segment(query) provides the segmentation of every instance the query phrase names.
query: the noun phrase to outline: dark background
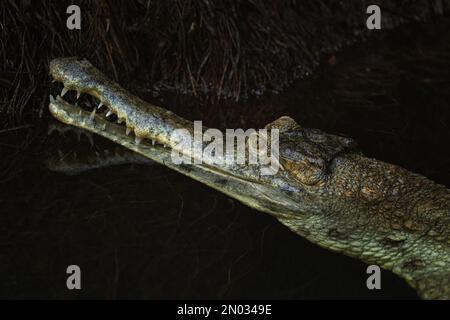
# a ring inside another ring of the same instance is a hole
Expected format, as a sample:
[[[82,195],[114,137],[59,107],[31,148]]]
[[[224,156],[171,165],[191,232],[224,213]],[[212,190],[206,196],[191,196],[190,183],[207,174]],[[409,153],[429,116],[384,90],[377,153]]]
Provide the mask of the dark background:
[[[62,89],[51,86],[46,70],[48,62],[52,57],[74,55],[86,57],[125,87],[146,100],[164,106],[191,120],[202,120],[205,125],[219,128],[260,127],[282,115],[290,115],[302,125],[354,137],[365,155],[400,165],[445,185],[450,186],[449,122],[450,118],[450,18],[443,12],[416,16],[398,7],[391,27],[371,33],[357,34],[354,29],[364,30],[365,17],[361,2],[350,2],[355,11],[340,9],[326,22],[337,36],[328,39],[326,34],[303,44],[317,55],[311,61],[296,53],[295,38],[287,51],[273,43],[279,55],[253,56],[250,49],[260,50],[255,44],[242,55],[242,64],[254,66],[258,60],[264,65],[253,69],[234,69],[240,78],[247,77],[248,92],[237,94],[236,79],[228,83],[228,96],[219,94],[220,82],[215,74],[206,72],[198,79],[210,79],[214,90],[188,85],[175,69],[163,76],[161,60],[176,61],[182,54],[176,46],[153,54],[151,41],[155,32],[142,17],[154,11],[139,10],[146,2],[138,0],[128,7],[124,1],[107,7],[87,1],[79,5],[89,15],[83,22],[82,32],[69,32],[65,27],[65,2],[4,1],[2,5],[1,51],[3,62],[0,75],[2,128],[0,134],[0,298],[205,298],[342,299],[417,298],[416,293],[400,279],[387,271],[382,271],[382,291],[369,291],[366,287],[366,264],[322,249],[291,232],[268,215],[252,210],[221,194],[158,165],[126,165],[101,168],[69,175],[49,169],[49,159],[73,159],[81,162],[100,151],[102,157],[112,146],[98,138],[93,148],[86,137],[69,133],[48,135],[48,95]],[[75,263],[82,268],[82,291],[66,290],[66,267]],[[279,38],[289,39],[291,25],[297,23],[320,28],[319,15],[305,15],[305,20],[287,23]],[[258,82],[265,67],[281,59],[295,65],[270,74]],[[180,43],[178,28],[162,23],[158,30],[168,30],[173,43]],[[243,13],[262,12],[257,1],[246,2],[245,7],[238,1]],[[183,52],[194,68],[202,62],[201,55]],[[208,66],[209,70],[223,69],[218,57]],[[304,73],[290,74],[289,70],[299,63]],[[419,1],[407,10],[424,12]],[[207,46],[192,39],[187,48]],[[232,14],[221,8],[223,21]],[[120,21],[117,12],[131,15]],[[110,25],[108,34],[104,32],[107,18]],[[279,8],[283,13],[298,7]],[[160,60],[145,57],[160,54]],[[95,16],[97,8],[106,14]],[[245,28],[239,25],[239,32],[245,35]],[[168,9],[161,5],[161,15]],[[332,27],[347,22],[340,29]]]

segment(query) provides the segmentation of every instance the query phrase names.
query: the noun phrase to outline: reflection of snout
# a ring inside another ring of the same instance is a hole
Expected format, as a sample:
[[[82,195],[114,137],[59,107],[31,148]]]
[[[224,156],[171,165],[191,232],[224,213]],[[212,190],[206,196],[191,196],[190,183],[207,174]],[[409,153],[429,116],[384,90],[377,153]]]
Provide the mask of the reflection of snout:
[[[49,122],[47,132],[49,137],[47,145],[45,164],[49,170],[69,175],[75,175],[83,172],[105,167],[130,164],[141,164],[150,165],[154,163],[153,161],[119,145],[114,144],[107,140],[99,137],[86,130],[53,120]]]

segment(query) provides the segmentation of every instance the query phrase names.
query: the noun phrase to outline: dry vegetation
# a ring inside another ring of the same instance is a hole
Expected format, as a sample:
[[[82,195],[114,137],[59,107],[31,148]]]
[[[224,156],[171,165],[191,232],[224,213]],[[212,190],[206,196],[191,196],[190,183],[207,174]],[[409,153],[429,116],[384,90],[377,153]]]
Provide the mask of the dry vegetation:
[[[281,91],[295,79],[310,74],[318,63],[322,54],[333,52],[364,37],[364,8],[359,0],[341,2],[333,1],[289,1],[237,0],[225,3],[219,0],[123,1],[77,1],[82,10],[82,31],[70,31],[65,27],[67,15],[66,8],[73,1],[55,1],[5,0],[0,2],[0,111],[4,122],[15,124],[22,122],[25,116],[33,118],[45,116],[49,84],[46,68],[49,60],[54,57],[75,55],[87,58],[109,74],[124,83],[141,81],[165,89],[175,89],[180,92],[217,98],[230,98],[236,100],[243,97],[262,94],[267,91]],[[392,27],[404,21],[427,19],[448,9],[439,1],[430,2],[424,1],[405,1],[394,6],[395,1],[382,1],[386,14],[383,21],[384,27]]]

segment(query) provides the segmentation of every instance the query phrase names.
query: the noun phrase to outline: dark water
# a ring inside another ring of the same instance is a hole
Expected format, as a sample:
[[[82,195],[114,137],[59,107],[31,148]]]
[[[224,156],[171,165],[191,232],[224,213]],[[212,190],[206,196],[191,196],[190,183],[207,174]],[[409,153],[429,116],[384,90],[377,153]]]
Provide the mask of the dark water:
[[[370,291],[366,288],[366,264],[322,249],[291,232],[270,216],[250,209],[223,195],[159,165],[131,164],[99,168],[70,175],[48,169],[49,159],[85,162],[98,152],[104,157],[111,146],[97,138],[92,148],[85,135],[78,140],[74,133],[47,135],[48,121],[43,118],[41,123],[0,131],[0,153],[2,157],[0,171],[0,297],[21,298],[271,298],[298,299],[325,298],[417,298],[415,292],[389,271],[382,272],[382,290]],[[380,34],[368,42],[324,59],[321,69],[309,80],[299,82],[286,93],[237,106],[226,102],[213,104],[203,103],[190,98],[167,94],[155,98],[137,85],[133,90],[138,95],[163,105],[192,120],[203,120],[205,125],[223,128],[259,127],[282,115],[290,115],[304,126],[347,135],[356,138],[364,154],[397,164],[450,187],[450,120],[450,45],[449,20],[443,19],[436,25],[412,24],[389,34]],[[82,268],[82,291],[66,290],[66,267],[73,263]]]

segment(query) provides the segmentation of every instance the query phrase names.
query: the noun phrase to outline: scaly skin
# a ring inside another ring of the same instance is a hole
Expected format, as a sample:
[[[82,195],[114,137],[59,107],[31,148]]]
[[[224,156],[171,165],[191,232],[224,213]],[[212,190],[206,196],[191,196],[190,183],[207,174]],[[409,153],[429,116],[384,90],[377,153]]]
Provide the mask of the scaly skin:
[[[130,94],[107,78],[87,61],[74,58],[54,59],[50,64],[50,73],[54,80],[64,83],[65,88],[95,96],[123,121],[124,125],[113,124],[103,116],[91,114],[66,102],[60,97],[50,99],[49,109],[55,118],[61,121],[96,133],[144,156],[169,167],[228,195],[255,209],[271,214],[293,231],[321,246],[359,259],[370,264],[377,264],[401,276],[425,299],[450,299],[450,191],[444,187],[399,167],[366,157],[357,151],[353,140],[325,133],[319,130],[303,128],[289,117],[282,117],[266,126],[267,130],[279,129],[279,162],[282,169],[273,175],[262,176],[258,165],[174,164],[171,159],[171,149],[190,152],[186,145],[171,142],[170,135],[175,129],[183,128],[190,134],[193,130],[193,124],[162,108],[149,104]],[[125,135],[126,127],[132,129],[136,137]],[[192,158],[198,157],[196,153],[189,153]],[[158,144],[152,145],[151,140],[155,140]],[[168,145],[164,149],[160,144]]]

